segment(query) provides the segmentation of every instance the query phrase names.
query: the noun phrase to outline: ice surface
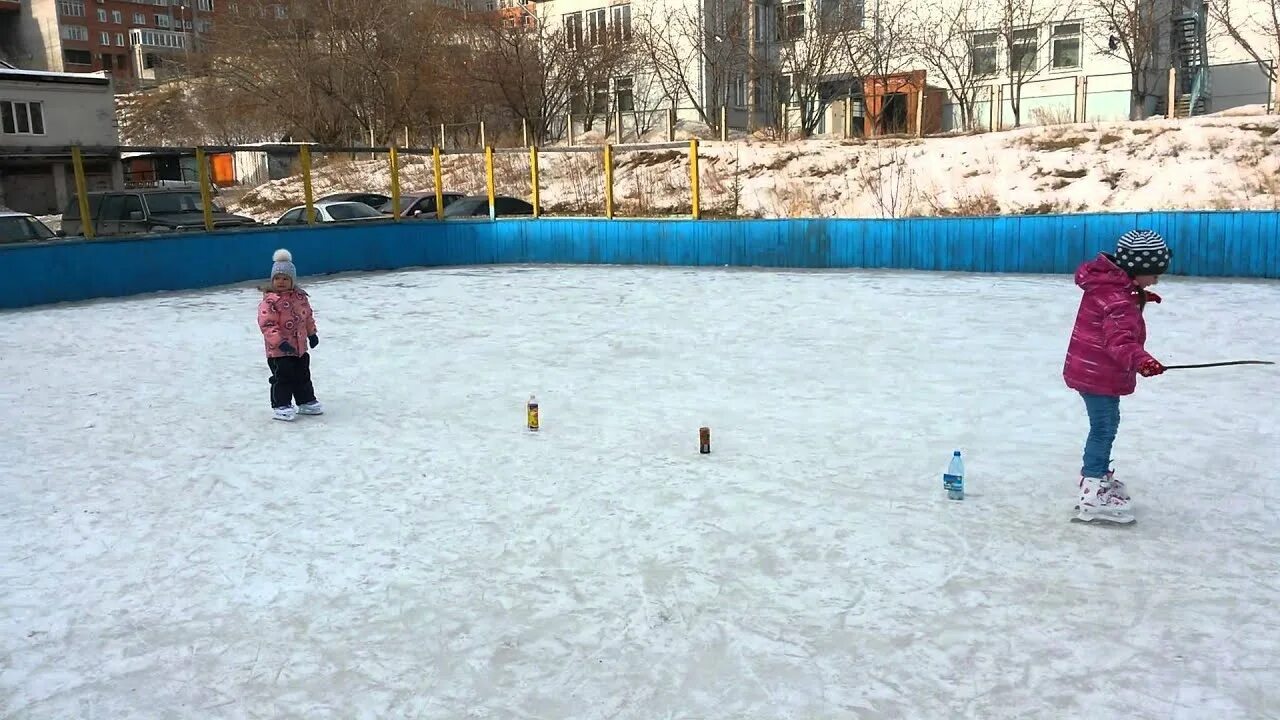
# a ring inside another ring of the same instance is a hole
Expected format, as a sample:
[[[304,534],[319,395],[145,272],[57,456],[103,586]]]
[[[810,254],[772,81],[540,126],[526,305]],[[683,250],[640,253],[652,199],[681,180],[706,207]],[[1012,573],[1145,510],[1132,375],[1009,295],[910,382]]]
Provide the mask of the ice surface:
[[[1066,277],[574,267],[443,269],[309,281],[323,342],[314,353],[315,384],[330,414],[286,424],[271,421],[254,290],[236,288],[0,313],[0,423],[0,716],[7,718],[1260,718],[1280,715],[1280,481],[1280,406],[1273,367],[1169,372],[1124,401],[1116,467],[1134,494],[1139,522],[1128,529],[1068,523],[1086,422],[1081,401],[1062,386],[1059,369],[1079,294]],[[1149,308],[1150,349],[1166,363],[1270,357],[1280,336],[1280,284],[1168,279],[1162,305]],[[946,501],[940,477],[954,447],[966,451],[969,497]],[[541,404],[542,432],[525,431],[523,402],[535,392]],[[711,426],[713,454],[698,455],[698,426]]]

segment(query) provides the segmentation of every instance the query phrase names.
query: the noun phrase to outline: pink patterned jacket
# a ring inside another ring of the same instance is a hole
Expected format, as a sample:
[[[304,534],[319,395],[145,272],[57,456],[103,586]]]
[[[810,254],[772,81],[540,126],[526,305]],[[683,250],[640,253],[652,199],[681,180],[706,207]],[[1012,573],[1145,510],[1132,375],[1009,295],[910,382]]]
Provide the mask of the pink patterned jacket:
[[[1079,266],[1074,281],[1084,291],[1068,348],[1064,369],[1064,379],[1068,387],[1084,393],[1111,396],[1122,396],[1135,392],[1138,366],[1151,357],[1144,348],[1146,329],[1142,313],[1141,294],[1131,278],[1106,255],[1102,255]]]
[[[301,356],[308,351],[308,335],[316,334],[316,325],[307,293],[299,288],[286,291],[265,290],[258,312],[258,323],[263,335],[268,357]],[[295,352],[289,353],[281,350],[280,345],[287,340]]]

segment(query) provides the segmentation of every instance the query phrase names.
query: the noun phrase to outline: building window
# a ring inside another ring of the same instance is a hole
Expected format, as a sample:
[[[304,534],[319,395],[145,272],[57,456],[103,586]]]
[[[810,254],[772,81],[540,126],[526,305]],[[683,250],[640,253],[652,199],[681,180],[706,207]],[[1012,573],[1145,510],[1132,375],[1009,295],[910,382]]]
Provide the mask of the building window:
[[[593,84],[592,101],[592,106],[590,109],[591,114],[599,114],[607,112],[609,108],[609,81],[601,81]]]
[[[214,0],[197,0],[197,7],[200,11],[209,12],[214,12]]]
[[[123,15],[121,11],[116,10],[111,12],[112,24],[123,24]]]
[[[63,40],[67,40],[88,41],[89,37],[88,29],[84,26],[68,25],[61,26],[60,34]]]
[[[284,20],[288,18],[288,10],[286,6],[282,5],[275,5],[275,15],[276,19],[280,20]]]
[[[571,50],[580,50],[583,45],[583,32],[582,17],[580,13],[571,13],[563,16],[564,24],[564,29],[567,47]]]
[[[588,45],[594,47],[604,45],[606,36],[606,9],[599,9],[587,11],[587,41]]]
[[[107,11],[103,8],[98,8],[96,12],[97,17],[98,21],[102,23],[106,23],[108,18]]]
[[[819,30],[825,33],[854,31],[862,29],[865,13],[865,0],[818,0],[818,24]]]
[[[110,47],[111,41],[110,33],[104,31],[100,33],[99,41],[101,45]]]
[[[64,59],[64,63],[71,65],[75,65],[92,66],[92,56],[90,52],[85,50],[71,49],[66,49],[63,51]]]
[[[971,57],[972,69],[975,76],[983,77],[996,74],[998,69],[998,32],[980,32],[973,34],[970,53]]]
[[[762,78],[756,77],[750,83],[753,94],[753,106],[755,110],[761,110],[764,106],[763,85]]]
[[[615,79],[615,106],[618,111],[629,112],[634,111],[633,79],[629,77]]]
[[[118,47],[125,47],[125,38],[124,34],[120,33],[115,33],[115,45]]]
[[[86,10],[83,2],[73,2],[66,0],[61,0],[57,5],[59,14],[66,17],[84,17]]]
[[[1077,22],[1059,24],[1053,27],[1052,34],[1052,69],[1077,69],[1081,67],[1082,61],[1081,53],[1082,43],[1082,24]]]
[[[136,25],[146,25],[146,18],[145,14],[135,12],[133,16],[133,23]]]
[[[746,104],[746,76],[743,74],[739,74],[734,77],[731,86],[731,103],[734,108],[745,108]]]
[[[154,14],[155,25],[158,27],[167,29],[172,25],[169,16],[161,14]]]
[[[196,20],[195,25],[196,31],[200,33],[207,33],[211,31],[213,24],[211,21],[203,20]]]
[[[1024,73],[1031,72],[1037,69],[1038,43],[1039,28],[1028,28],[1013,31],[1010,52],[1010,67],[1012,71]]]
[[[776,16],[776,8],[770,5],[766,5],[757,3],[752,3],[756,17],[756,22],[754,35],[757,42],[763,42],[769,39],[776,37],[777,29]]]
[[[617,42],[629,42],[632,38],[631,9],[630,3],[622,5],[617,5],[610,8],[611,18],[611,32],[613,39]]]
[[[778,75],[775,81],[776,87],[776,102],[790,105],[793,101],[793,91],[792,76],[789,74]]]
[[[0,124],[5,135],[45,135],[42,107],[40,102],[28,102],[0,101]]]
[[[781,41],[793,41],[803,38],[805,30],[805,6],[803,2],[782,5],[779,9],[780,14],[777,39]]]

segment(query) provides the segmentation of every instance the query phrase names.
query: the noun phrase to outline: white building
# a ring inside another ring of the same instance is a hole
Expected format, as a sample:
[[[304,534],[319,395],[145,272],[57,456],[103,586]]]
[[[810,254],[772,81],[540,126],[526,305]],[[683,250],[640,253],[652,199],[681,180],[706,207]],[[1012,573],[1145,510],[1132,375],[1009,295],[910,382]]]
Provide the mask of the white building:
[[[74,177],[68,146],[85,146],[86,179],[90,189],[111,189],[123,186],[123,171],[113,149],[118,143],[112,83],[105,73],[57,73],[0,68],[0,205],[16,210],[38,214],[60,213],[74,194]]]
[[[549,0],[536,6],[542,23],[559,30],[558,40],[587,48],[628,41],[641,51],[636,63],[579,90],[577,131],[584,112],[613,119],[624,110],[624,126],[656,123],[652,116],[674,106],[682,120],[706,120],[715,127],[724,116],[733,129],[784,123],[795,129],[804,124],[816,133],[873,132],[878,128],[950,130],[964,127],[963,96],[968,95],[972,125],[984,127],[1064,121],[1128,119],[1132,101],[1139,115],[1167,112],[1171,68],[1175,70],[1172,101],[1180,115],[1219,111],[1236,106],[1266,103],[1277,94],[1266,65],[1280,50],[1260,20],[1241,29],[1248,43],[1264,57],[1261,65],[1227,34],[1204,5],[1188,0],[1157,0],[1152,19],[1124,32],[1108,26],[1091,4],[1037,0],[993,0],[980,5],[961,0],[738,0]],[[1145,46],[1151,49],[1135,94],[1126,49],[1140,57]],[[1267,0],[1234,0],[1233,13],[1260,16]],[[1023,17],[999,22],[1001,7],[1020,7]],[[663,58],[637,39],[650,28]],[[952,72],[940,72],[938,60],[951,60]],[[927,47],[917,54],[912,46],[923,41]]]

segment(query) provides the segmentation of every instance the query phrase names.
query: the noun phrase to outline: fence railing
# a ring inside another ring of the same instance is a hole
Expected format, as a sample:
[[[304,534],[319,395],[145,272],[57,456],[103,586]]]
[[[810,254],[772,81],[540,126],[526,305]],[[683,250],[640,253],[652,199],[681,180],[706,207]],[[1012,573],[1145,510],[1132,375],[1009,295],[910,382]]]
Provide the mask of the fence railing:
[[[224,211],[218,200],[224,192],[247,189],[234,169],[219,174],[217,158],[251,156],[250,176],[254,182],[261,179],[261,166],[272,165],[280,177],[253,188],[260,207],[284,212],[279,221],[299,210],[302,224],[315,225],[326,220],[318,211],[318,202],[326,197],[337,199],[337,193],[319,196],[317,184],[329,189],[344,185],[342,196],[363,196],[358,200],[369,205],[385,186],[387,203],[381,210],[389,222],[400,222],[419,216],[405,200],[431,199],[429,214],[444,220],[449,202],[459,194],[484,196],[489,219],[507,215],[544,216],[549,208],[542,198],[541,170],[551,156],[568,166],[568,198],[550,204],[552,214],[587,213],[605,217],[644,216],[645,196],[656,192],[688,198],[686,206],[671,214],[699,219],[702,215],[699,139],[677,142],[541,148],[499,148],[488,145],[481,153],[435,147],[418,148],[298,145],[204,146],[193,148],[157,147],[89,147],[43,148],[44,153],[70,153],[75,185],[73,203],[79,234],[91,240],[102,235],[143,233],[144,219],[107,217],[98,203],[91,203],[85,168],[86,156],[128,156],[131,161],[157,156],[191,158],[193,167],[180,169],[180,179],[165,179],[156,171],[134,169],[125,173],[125,190],[184,190],[199,194],[200,228],[211,233],[222,228],[216,217]],[[615,181],[615,169],[622,163],[668,162],[682,158],[688,171],[682,183],[665,176],[663,187],[643,187],[645,178],[632,178],[625,188]],[[352,158],[369,158],[386,172],[387,181],[366,162],[361,166],[349,164]],[[288,186],[296,178],[301,180],[301,198]],[[444,180],[447,165],[456,186],[446,187]],[[509,196],[528,206],[504,206]],[[109,229],[130,224],[128,232]],[[258,164],[258,155],[269,159]]]

